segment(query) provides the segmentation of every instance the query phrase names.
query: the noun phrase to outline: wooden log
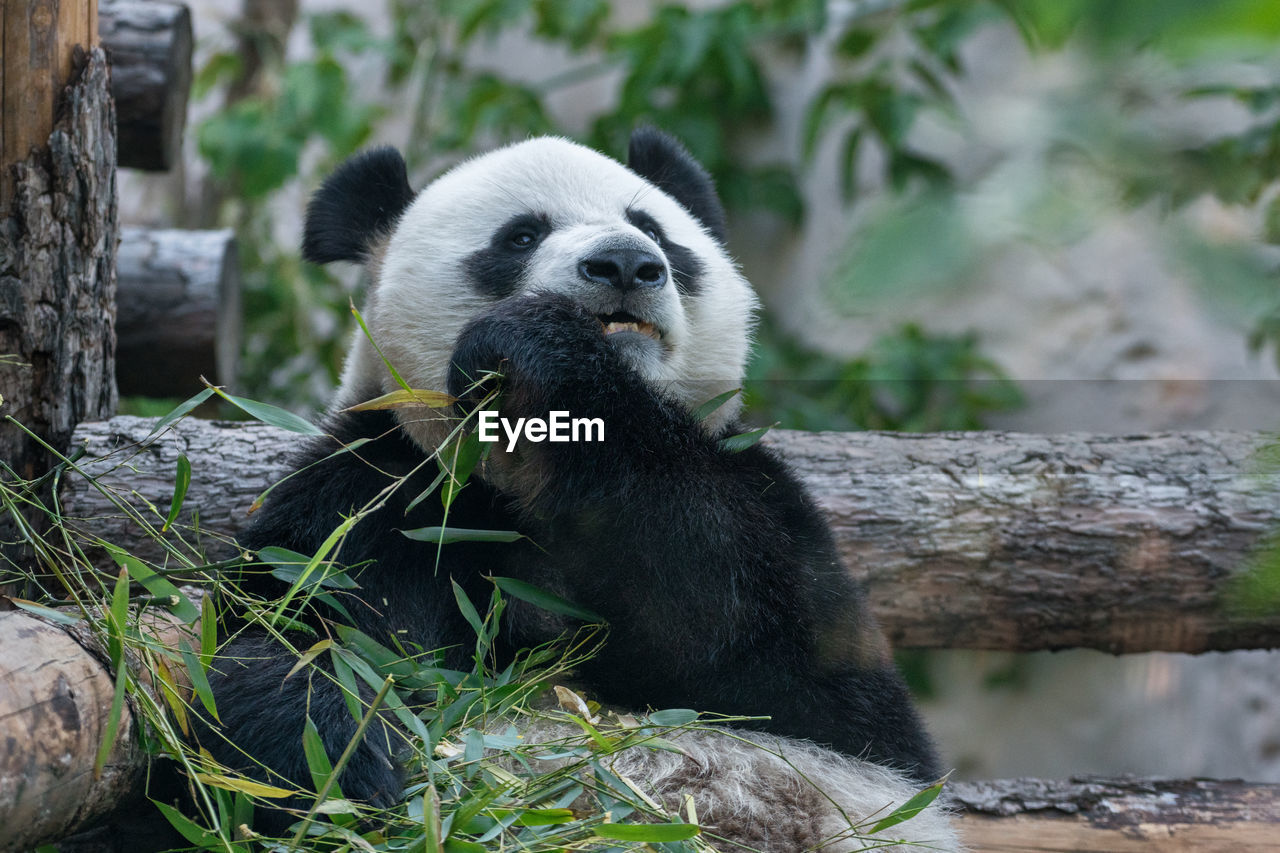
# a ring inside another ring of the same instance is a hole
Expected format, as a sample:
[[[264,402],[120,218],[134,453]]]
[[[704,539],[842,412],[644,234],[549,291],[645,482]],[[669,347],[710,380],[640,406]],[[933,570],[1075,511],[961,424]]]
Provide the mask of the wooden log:
[[[0,722],[0,850],[31,850],[40,844],[64,836],[135,797],[147,764],[134,732],[132,712],[126,704],[114,744],[100,775],[95,776],[94,763],[105,732],[114,694],[114,682],[105,666],[67,631],[20,611],[0,612]]]
[[[1088,647],[1117,653],[1160,650],[1188,652],[1280,646],[1280,614],[1244,614],[1225,606],[1224,593],[1248,554],[1280,515],[1280,495],[1275,476],[1261,474],[1252,457],[1269,439],[1256,433],[1200,432],[1132,436],[977,433],[921,435],[879,433],[817,434],[775,431],[769,440],[793,464],[828,515],[847,566],[868,580],[874,609],[897,647],[1028,650]],[[228,556],[231,547],[216,545],[215,536],[233,537],[244,528],[251,503],[283,470],[297,436],[264,426],[187,420],[128,462],[153,421],[119,416],[106,423],[83,424],[76,435],[100,461],[89,469],[105,473],[102,481],[166,510],[178,453],[184,452],[193,466],[183,517],[198,509],[202,536],[213,560]],[[90,518],[93,532],[143,555],[156,556],[155,547],[94,490],[72,477],[66,495],[70,514]]]
[[[102,0],[99,23],[102,43],[111,66],[111,89],[118,113],[117,134],[120,166],[155,171],[166,171],[180,161],[188,100],[192,78],[192,54],[193,40],[190,11],[184,3],[161,0]]]
[[[241,344],[240,284],[234,235],[230,230],[192,231],[127,227],[122,228],[118,259],[116,380],[121,394],[160,397],[187,397],[201,389],[200,376],[222,385],[235,384]]]
[[[947,787],[959,812],[959,827],[963,840],[975,851],[1019,853],[1192,853],[1242,853],[1275,851],[1280,843],[1280,785],[1233,781],[1080,778],[1067,781],[1024,779],[953,783]]]
[[[11,47],[20,40],[9,28],[11,18],[31,23],[41,14],[69,14],[74,3],[49,4],[37,2],[4,4],[5,130],[3,173],[14,178],[12,204],[0,204],[0,374],[1,415],[10,415],[55,446],[65,447],[77,422],[109,416],[115,410],[114,353],[115,248],[117,239],[114,122],[105,58],[100,49],[80,53],[75,74],[61,94],[59,120],[39,138],[44,150],[29,154],[28,147],[36,137],[20,120],[16,126],[20,133],[11,136],[10,89],[22,85],[23,76],[10,78]],[[44,471],[51,462],[39,444],[13,425],[0,422],[0,457],[26,476]],[[33,36],[25,55],[34,64],[48,47]],[[10,140],[23,154],[10,161]],[[70,29],[88,39],[87,25]],[[39,26],[55,26],[56,15]],[[52,79],[52,68],[44,68],[44,77]],[[40,77],[30,68],[27,77]]]

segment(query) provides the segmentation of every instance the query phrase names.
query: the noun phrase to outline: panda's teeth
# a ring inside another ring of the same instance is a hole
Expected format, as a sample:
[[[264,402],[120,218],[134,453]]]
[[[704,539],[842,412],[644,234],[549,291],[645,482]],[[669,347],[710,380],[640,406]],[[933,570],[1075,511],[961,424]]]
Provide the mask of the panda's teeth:
[[[604,336],[606,336],[624,331],[630,331],[639,333],[656,339],[658,336],[656,329],[651,323],[643,322],[627,322],[611,321],[607,323],[602,323]]]

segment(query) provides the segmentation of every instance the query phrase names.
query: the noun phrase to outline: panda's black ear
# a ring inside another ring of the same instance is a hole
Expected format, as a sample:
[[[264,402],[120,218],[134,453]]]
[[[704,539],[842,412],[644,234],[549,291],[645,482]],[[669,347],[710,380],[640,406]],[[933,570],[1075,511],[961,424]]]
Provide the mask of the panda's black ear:
[[[651,126],[640,126],[630,137],[628,167],[673,197],[704,225],[721,244],[726,244],[726,220],[724,211],[709,173],[678,140],[666,133]]]
[[[405,160],[394,147],[382,146],[352,156],[342,163],[313,196],[307,207],[302,250],[304,259],[319,264],[341,260],[361,262],[367,260],[376,241],[390,232],[396,221],[415,197],[409,185]]]

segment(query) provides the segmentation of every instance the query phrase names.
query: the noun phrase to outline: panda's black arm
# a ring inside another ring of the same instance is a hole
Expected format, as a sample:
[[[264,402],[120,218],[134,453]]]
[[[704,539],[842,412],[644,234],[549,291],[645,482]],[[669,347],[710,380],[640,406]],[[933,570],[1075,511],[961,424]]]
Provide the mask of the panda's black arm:
[[[544,560],[577,601],[604,616],[611,625],[605,649],[585,666],[585,674],[606,700],[637,706],[690,706],[724,713],[773,717],[764,727],[906,768],[923,780],[937,771],[933,750],[865,607],[860,590],[843,570],[820,512],[788,469],[763,447],[730,453],[679,405],[661,395],[632,370],[590,317],[564,299],[542,297],[509,303],[471,326],[459,339],[451,388],[460,394],[468,378],[496,368],[503,374],[499,410],[503,417],[546,417],[550,410],[604,421],[603,443],[520,443],[510,456],[495,448],[489,459],[494,478],[522,505],[524,527],[545,552]]]

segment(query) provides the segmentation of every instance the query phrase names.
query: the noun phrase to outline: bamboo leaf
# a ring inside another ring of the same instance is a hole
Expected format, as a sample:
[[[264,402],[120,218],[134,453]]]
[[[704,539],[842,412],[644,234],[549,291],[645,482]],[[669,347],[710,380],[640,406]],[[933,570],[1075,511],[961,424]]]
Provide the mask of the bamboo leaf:
[[[166,415],[159,419],[145,438],[149,439],[189,413],[210,398],[214,393],[211,388],[205,388],[176,407]]]
[[[323,789],[333,772],[333,767],[320,735],[311,717],[307,715],[304,726],[303,739],[304,755],[315,790],[319,791]],[[344,798],[335,784],[330,793],[339,798]]]
[[[207,849],[217,846],[212,833],[200,827],[173,807],[159,801],[152,800],[153,804],[157,807],[172,826],[189,842],[201,849]]]
[[[309,421],[291,412],[273,405],[228,394],[220,388],[210,385],[210,389],[220,397],[263,423],[296,433],[314,436],[322,436],[326,434]]]
[[[205,595],[201,601],[201,615],[200,619],[201,637],[201,648],[199,657],[202,669],[207,671],[212,662],[217,646],[217,615],[212,595]]]
[[[647,716],[653,724],[666,727],[678,727],[687,725],[697,720],[700,715],[697,711],[686,709],[666,709],[653,712]]]
[[[204,668],[201,664],[199,657],[194,653],[185,638],[179,640],[179,648],[193,688],[195,692],[208,712],[220,723],[221,721],[216,708],[213,692]]]
[[[588,609],[575,604],[519,579],[503,577],[491,577],[490,580],[504,593],[548,611],[595,623],[606,624],[605,618]]]
[[[177,461],[177,466],[174,491],[168,515],[161,531],[166,533],[177,517],[180,511],[191,480],[191,468],[189,460],[185,454],[180,454]]]
[[[114,744],[122,717],[127,683],[127,669],[122,662],[117,667],[115,686],[110,710],[95,760],[94,767],[94,779],[100,778],[104,766]]]
[[[484,636],[484,629],[483,622],[471,601],[459,584],[451,579],[454,595],[461,613],[478,636]]]
[[[201,615],[201,611],[170,581],[121,548],[110,544],[103,544],[105,548],[117,564],[135,581],[139,583],[152,595],[173,601],[169,608],[172,613],[185,623],[189,624],[195,621]]]
[[[284,680],[287,680],[325,651],[333,645],[332,639],[324,639],[314,644],[300,657],[298,661],[289,671],[286,675]]]
[[[76,613],[72,611],[49,607],[24,599],[8,597],[7,600],[20,609],[62,625],[75,625],[82,621],[82,617]]]
[[[735,388],[715,396],[701,405],[692,413],[695,420],[699,422],[705,421],[708,417],[736,396],[742,392],[742,388]]]
[[[458,402],[456,398],[444,392],[422,389],[406,389],[402,388],[367,401],[344,409],[345,412],[356,412],[410,408],[446,408]]]
[[[915,816],[934,802],[942,790],[945,780],[941,780],[916,794],[888,815],[876,823],[870,830],[870,834],[876,834],[886,829],[904,822]]]
[[[677,841],[692,838],[700,834],[700,827],[693,824],[678,823],[680,824],[656,824],[644,825],[622,824],[600,824],[592,829],[599,838],[621,841],[633,841],[655,843]]]
[[[741,452],[757,444],[777,423],[773,425],[756,429],[743,433],[725,437],[718,442],[721,449],[731,453]]]
[[[501,531],[468,529],[435,526],[399,531],[407,537],[414,540],[443,545],[458,542],[482,542],[509,543],[525,538],[523,534],[513,531]]]
[[[190,730],[186,706],[171,669],[164,657],[158,657],[156,661],[156,673],[161,683],[161,692],[180,729],[184,735],[190,735]]]
[[[280,788],[256,782],[246,779],[232,777],[220,774],[195,773],[196,778],[207,785],[225,790],[236,791],[252,796],[273,799],[281,799],[297,795],[299,791]]]

